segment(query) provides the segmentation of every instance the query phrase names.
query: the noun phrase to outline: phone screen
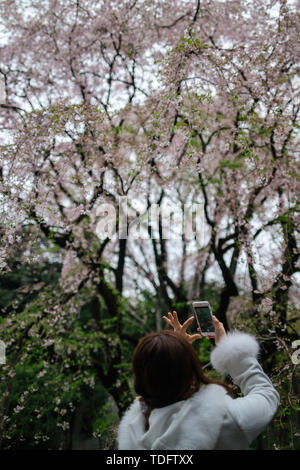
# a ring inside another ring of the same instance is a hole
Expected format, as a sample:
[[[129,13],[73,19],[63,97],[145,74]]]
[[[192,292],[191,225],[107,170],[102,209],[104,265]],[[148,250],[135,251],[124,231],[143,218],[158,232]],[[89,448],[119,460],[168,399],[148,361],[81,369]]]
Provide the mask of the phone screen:
[[[202,307],[194,307],[196,312],[201,329],[201,330],[204,334],[204,332],[214,333],[215,330],[211,315],[209,308],[209,307],[204,306]]]

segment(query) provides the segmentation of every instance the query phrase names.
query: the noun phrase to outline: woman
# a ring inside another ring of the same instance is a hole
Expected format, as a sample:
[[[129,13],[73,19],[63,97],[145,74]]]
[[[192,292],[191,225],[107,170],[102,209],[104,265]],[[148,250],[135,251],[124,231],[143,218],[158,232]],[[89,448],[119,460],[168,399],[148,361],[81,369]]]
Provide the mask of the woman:
[[[133,357],[134,384],[136,392],[139,396],[125,413],[120,423],[118,433],[118,450],[145,450],[248,449],[252,441],[265,429],[276,413],[279,403],[279,395],[257,360],[259,349],[258,341],[251,335],[236,331],[226,334],[222,323],[213,316],[215,331],[215,347],[211,354],[211,362],[214,368],[223,375],[230,375],[235,383],[239,386],[244,396],[234,399],[229,386],[220,381],[213,381],[203,373],[199,359],[194,349],[191,345],[196,339],[201,338],[201,334],[188,335],[187,330],[194,318],[189,318],[182,326],[179,322],[176,311],[163,319],[174,329],[150,334],[141,340],[135,350]]]

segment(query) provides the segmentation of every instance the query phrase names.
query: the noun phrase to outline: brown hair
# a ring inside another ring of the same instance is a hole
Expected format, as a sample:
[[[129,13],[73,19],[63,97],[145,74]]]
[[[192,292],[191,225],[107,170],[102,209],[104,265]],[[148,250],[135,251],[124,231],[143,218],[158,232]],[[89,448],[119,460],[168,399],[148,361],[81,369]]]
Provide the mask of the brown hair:
[[[222,385],[232,397],[232,392],[231,387],[221,381],[213,380],[204,373],[202,368],[201,363],[195,350],[187,341],[178,334],[172,331],[167,330],[163,330],[159,332],[149,334],[140,341],[135,349],[132,362],[134,375],[134,386],[136,393],[142,397],[148,407],[147,419],[152,409],[166,406],[178,401],[188,398],[194,393],[199,390],[201,384],[208,384],[210,383]]]

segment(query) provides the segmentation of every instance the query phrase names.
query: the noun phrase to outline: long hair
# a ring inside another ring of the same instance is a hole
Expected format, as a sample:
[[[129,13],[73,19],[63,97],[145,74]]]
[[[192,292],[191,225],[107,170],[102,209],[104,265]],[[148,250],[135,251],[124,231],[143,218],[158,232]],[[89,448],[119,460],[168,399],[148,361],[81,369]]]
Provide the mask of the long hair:
[[[221,381],[213,380],[204,373],[202,368],[201,363],[195,350],[188,342],[175,332],[167,330],[163,330],[159,332],[149,334],[140,341],[135,349],[132,362],[134,375],[134,387],[137,394],[141,396],[148,407],[148,416],[153,408],[158,408],[166,406],[178,401],[188,398],[200,388],[201,384],[208,384],[210,383],[222,385],[232,397],[232,392],[231,387]]]

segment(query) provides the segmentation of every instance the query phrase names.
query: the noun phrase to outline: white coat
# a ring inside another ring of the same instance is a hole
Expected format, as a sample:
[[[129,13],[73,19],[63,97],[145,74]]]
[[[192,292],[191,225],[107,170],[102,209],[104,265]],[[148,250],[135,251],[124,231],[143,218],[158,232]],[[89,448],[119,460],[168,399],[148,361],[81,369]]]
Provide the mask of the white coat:
[[[145,419],[141,409],[141,402],[136,398],[124,415],[120,423],[118,433],[118,450],[202,450],[248,449],[252,441],[263,431],[273,418],[279,405],[279,395],[257,360],[259,349],[258,343],[254,336],[241,332],[235,331],[225,335],[211,353],[211,363],[216,370],[223,375],[230,375],[234,383],[239,386],[244,396],[233,399],[222,386],[215,384],[204,385],[189,398],[161,408],[152,409],[149,419],[149,429],[145,432]]]

